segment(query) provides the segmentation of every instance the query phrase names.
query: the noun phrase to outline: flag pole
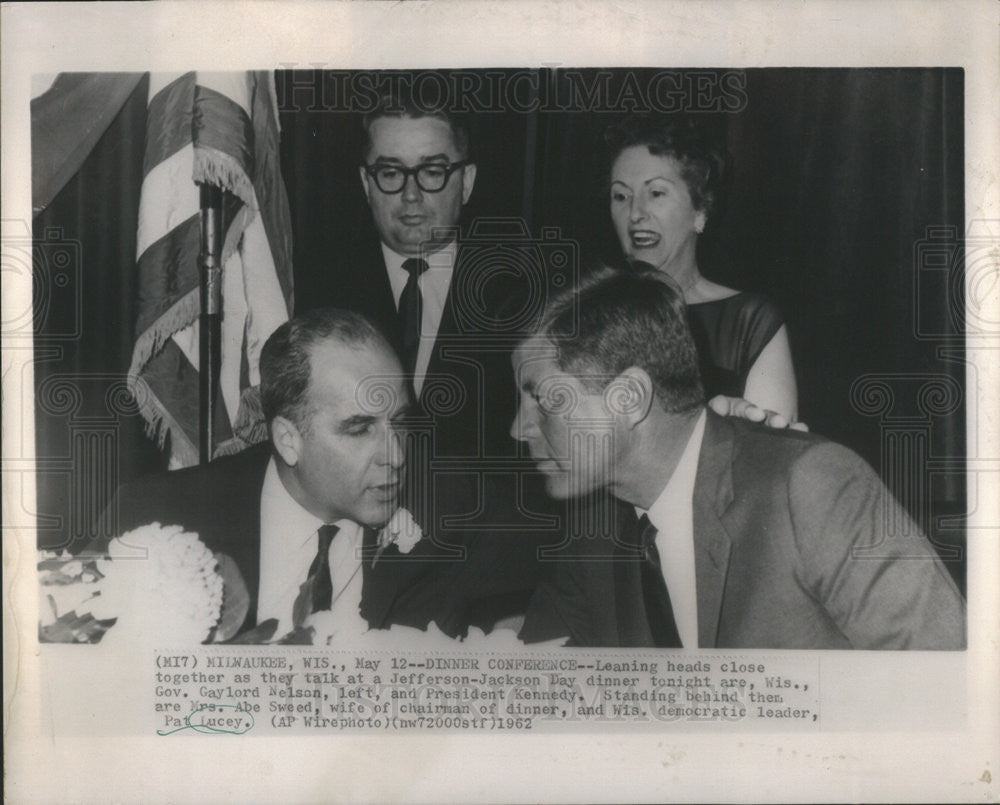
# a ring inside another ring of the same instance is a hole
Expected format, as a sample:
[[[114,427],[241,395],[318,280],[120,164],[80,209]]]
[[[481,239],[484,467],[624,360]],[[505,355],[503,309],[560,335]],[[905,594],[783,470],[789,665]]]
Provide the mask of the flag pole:
[[[222,240],[222,190],[217,186],[201,182],[200,187],[200,243],[199,262],[200,274],[199,379],[199,456],[201,465],[210,463],[214,448],[214,421],[215,403],[219,380],[221,360],[222,274],[221,258]]]

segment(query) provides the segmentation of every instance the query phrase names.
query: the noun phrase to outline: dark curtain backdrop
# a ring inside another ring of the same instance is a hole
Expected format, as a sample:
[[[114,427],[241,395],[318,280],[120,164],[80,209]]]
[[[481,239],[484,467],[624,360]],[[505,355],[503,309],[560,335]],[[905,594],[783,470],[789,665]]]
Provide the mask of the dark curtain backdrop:
[[[94,537],[98,518],[119,483],[167,466],[155,443],[145,437],[142,423],[124,387],[134,342],[136,229],[142,170],[148,79],[142,78],[78,172],[34,220],[36,451],[39,463],[38,486],[39,543],[43,547],[80,547]]]
[[[964,447],[964,377],[958,241],[963,225],[963,74],[960,69],[763,69],[740,71],[669,71],[687,107],[698,106],[734,157],[733,183],[725,210],[711,222],[698,247],[702,272],[720,283],[768,294],[779,304],[789,325],[803,417],[813,429],[855,449],[885,476],[894,474],[900,434],[917,433],[915,456],[926,471],[902,498],[942,546],[962,543],[961,521],[942,529],[938,516],[965,512]],[[165,465],[126,401],[116,393],[128,368],[133,338],[135,225],[141,174],[146,81],[138,86],[78,174],[35,221],[37,450],[43,466],[39,486],[40,541],[49,546],[87,537],[90,513],[103,507],[114,484]],[[564,95],[567,75],[556,70],[439,72],[455,87],[481,86],[465,95],[480,103],[471,120],[478,180],[462,226],[488,216],[522,221],[534,239],[548,226],[579,243],[584,256],[618,256],[607,212],[601,133],[610,122],[643,101],[641,93],[663,70],[576,71],[577,95]],[[278,72],[282,167],[292,206],[296,309],[337,302],[336,274],[347,243],[376,243],[358,178],[361,110],[372,95],[356,72]],[[66,241],[78,255],[68,291],[39,268]],[[940,376],[951,382],[936,396],[921,385]],[[526,74],[506,100],[496,90]],[[58,392],[68,376],[78,392]],[[65,322],[77,319],[81,326],[68,335]],[[941,400],[957,386],[959,400]],[[851,398],[852,385],[872,376]],[[949,565],[961,580],[961,561]]]

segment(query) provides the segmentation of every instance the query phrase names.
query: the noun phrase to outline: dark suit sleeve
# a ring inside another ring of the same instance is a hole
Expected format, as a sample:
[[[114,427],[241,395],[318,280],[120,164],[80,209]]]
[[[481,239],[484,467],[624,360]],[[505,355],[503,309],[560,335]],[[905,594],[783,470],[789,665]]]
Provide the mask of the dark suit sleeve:
[[[465,634],[468,628],[464,618],[465,602],[441,583],[441,577],[432,570],[413,581],[398,594],[386,619],[380,628],[389,628],[395,624],[426,630],[432,622],[443,632],[453,638]]]
[[[401,554],[396,546],[392,546],[379,556],[373,536],[362,555],[363,588],[361,602],[361,615],[374,629],[388,629],[394,624],[426,630],[432,621],[446,634],[452,637],[465,633],[467,627],[463,619],[465,602],[450,583],[446,573],[449,563],[441,561],[440,550],[427,539],[421,540],[410,554]]]
[[[465,601],[467,625],[490,631],[498,620],[524,614],[538,582],[540,564],[537,552],[547,545],[556,544],[561,538],[561,519],[552,516],[551,525],[544,525],[547,511],[519,493],[517,478],[512,474],[483,473],[443,474],[435,479],[436,516],[425,517],[425,531],[449,559],[441,564],[447,588],[454,598]],[[454,518],[456,511],[455,506],[458,512],[475,510],[474,518]],[[459,519],[457,527],[447,528],[449,519]]]
[[[102,515],[98,535],[87,546],[84,552],[88,554],[106,554],[110,540],[138,527],[156,522],[166,525],[177,524],[185,525],[183,518],[169,515],[168,503],[170,499],[171,475],[162,474],[136,480],[120,487]],[[174,507],[178,508],[175,500]]]
[[[529,605],[524,624],[518,637],[526,643],[532,643],[569,637],[568,646],[583,646],[594,645],[588,602],[578,574],[581,569],[577,561],[569,560],[557,563],[543,578],[538,585]]]
[[[822,443],[805,452],[794,465],[789,486],[789,501],[800,580],[825,609],[854,647],[865,649],[962,649],[965,645],[965,606],[962,596],[932,546],[866,463],[850,451],[833,443]]]

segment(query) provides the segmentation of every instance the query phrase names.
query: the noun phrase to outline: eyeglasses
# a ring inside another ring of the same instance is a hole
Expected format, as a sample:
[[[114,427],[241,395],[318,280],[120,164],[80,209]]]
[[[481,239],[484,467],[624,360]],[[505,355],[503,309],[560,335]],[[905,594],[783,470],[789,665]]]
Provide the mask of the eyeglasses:
[[[380,191],[387,194],[396,194],[402,192],[409,176],[414,176],[417,185],[423,192],[436,193],[444,189],[454,172],[468,164],[468,159],[453,163],[425,163],[413,168],[407,168],[399,165],[385,164],[364,165],[365,172],[373,178]]]

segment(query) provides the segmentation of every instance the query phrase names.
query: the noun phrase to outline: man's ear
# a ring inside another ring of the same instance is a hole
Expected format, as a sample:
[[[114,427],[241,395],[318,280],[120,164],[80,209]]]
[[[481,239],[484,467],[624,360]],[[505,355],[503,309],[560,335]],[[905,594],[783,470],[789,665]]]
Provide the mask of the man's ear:
[[[274,447],[285,464],[289,466],[295,466],[298,462],[302,451],[303,437],[297,426],[290,420],[282,416],[276,416],[271,422],[271,437]]]
[[[370,201],[370,192],[368,180],[368,175],[365,166],[361,165],[359,168],[359,173],[362,186],[366,199]]]
[[[624,371],[609,384],[605,391],[605,399],[608,409],[622,421],[631,430],[647,418],[655,399],[655,393],[652,380],[646,371],[638,367],[630,367]]]
[[[463,186],[462,205],[466,204],[471,196],[474,186],[477,173],[477,167],[475,163],[467,164],[463,169]]]

